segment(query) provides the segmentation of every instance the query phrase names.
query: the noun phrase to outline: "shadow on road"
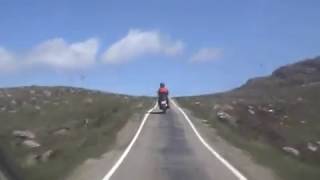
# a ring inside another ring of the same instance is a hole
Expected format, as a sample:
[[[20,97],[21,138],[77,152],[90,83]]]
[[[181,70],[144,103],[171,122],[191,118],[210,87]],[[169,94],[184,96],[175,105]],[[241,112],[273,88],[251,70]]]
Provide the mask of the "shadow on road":
[[[150,114],[165,114],[161,111],[152,111],[154,112],[150,112]]]

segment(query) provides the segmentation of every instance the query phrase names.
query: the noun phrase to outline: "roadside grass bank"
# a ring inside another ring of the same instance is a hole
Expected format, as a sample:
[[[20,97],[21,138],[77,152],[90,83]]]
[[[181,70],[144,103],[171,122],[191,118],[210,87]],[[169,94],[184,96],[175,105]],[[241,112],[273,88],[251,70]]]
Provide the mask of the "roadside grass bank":
[[[303,179],[314,180],[318,180],[320,176],[320,166],[315,163],[306,162],[302,159],[296,158],[290,155],[285,153],[269,143],[268,140],[260,136],[258,138],[255,136],[250,136],[249,134],[243,133],[243,129],[236,127],[226,123],[219,120],[215,113],[212,112],[212,108],[214,104],[219,104],[212,97],[204,97],[200,98],[194,97],[180,97],[176,98],[177,102],[184,108],[190,110],[193,115],[198,118],[208,120],[208,125],[215,129],[216,129],[218,134],[223,138],[235,146],[249,153],[253,158],[256,162],[273,170],[281,179],[286,180],[299,180]],[[220,99],[219,103],[221,103]]]
[[[17,179],[30,180],[58,180],[63,179],[77,166],[89,158],[94,158],[100,156],[111,148],[118,131],[134,116],[142,117],[146,111],[154,104],[154,99],[147,97],[136,97],[70,87],[44,87],[33,86],[29,87],[24,87],[0,89],[0,148],[7,160],[5,164],[16,172]],[[27,135],[23,137],[21,131]],[[20,134],[16,135],[20,130]]]

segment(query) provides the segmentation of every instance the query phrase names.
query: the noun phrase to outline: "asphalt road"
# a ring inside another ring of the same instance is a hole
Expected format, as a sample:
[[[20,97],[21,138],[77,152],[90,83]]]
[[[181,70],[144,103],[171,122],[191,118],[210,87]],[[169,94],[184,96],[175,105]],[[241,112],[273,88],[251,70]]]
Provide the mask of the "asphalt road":
[[[139,137],[122,163],[112,176],[110,180],[235,180],[240,179],[236,176],[204,146],[194,132],[181,112],[173,105],[172,109],[167,112],[167,114],[158,114],[156,109],[151,113],[146,122]]]

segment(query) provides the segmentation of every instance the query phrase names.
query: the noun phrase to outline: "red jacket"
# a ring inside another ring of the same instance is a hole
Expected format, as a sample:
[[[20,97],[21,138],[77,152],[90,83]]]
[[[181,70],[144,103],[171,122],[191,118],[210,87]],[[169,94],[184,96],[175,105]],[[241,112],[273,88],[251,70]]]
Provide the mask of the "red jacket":
[[[163,88],[159,88],[158,92],[159,96],[160,94],[163,95],[163,94],[168,95],[169,93],[168,89],[164,87]]]

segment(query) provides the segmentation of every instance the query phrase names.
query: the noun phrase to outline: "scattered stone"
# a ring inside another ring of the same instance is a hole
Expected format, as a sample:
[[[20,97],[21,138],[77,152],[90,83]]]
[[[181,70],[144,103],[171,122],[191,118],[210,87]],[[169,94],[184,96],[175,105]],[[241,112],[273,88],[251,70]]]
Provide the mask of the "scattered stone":
[[[143,107],[143,103],[138,103],[137,108],[142,108]]]
[[[248,109],[248,112],[252,115],[256,114],[254,113],[256,112],[252,109]]]
[[[35,90],[30,90],[29,93],[33,95],[36,93]]]
[[[302,97],[298,97],[297,100],[298,102],[302,102],[304,99]]]
[[[239,103],[235,100],[233,100],[232,103],[233,105],[237,105]]]
[[[206,120],[200,120],[204,123],[208,123],[210,121]]]
[[[53,105],[58,106],[60,104],[58,102],[54,102]]]
[[[35,106],[36,111],[37,110],[41,110],[41,107],[39,106]]]
[[[11,110],[7,112],[12,113],[13,113],[13,114],[17,112],[17,110]]]
[[[0,110],[1,112],[6,111],[7,108],[6,107],[2,107]]]
[[[93,99],[91,98],[87,98],[83,101],[88,104],[92,104],[93,103]]]
[[[46,162],[54,156],[55,152],[54,150],[48,150],[42,154],[40,158],[42,162]]]
[[[8,94],[5,95],[10,98],[11,96],[12,98],[12,95],[8,93]]]
[[[199,105],[202,104],[198,101],[193,104]]]
[[[11,100],[11,104],[14,105],[18,104],[17,103],[15,100]]]
[[[27,139],[34,139],[36,137],[34,133],[30,131],[26,130],[14,130],[12,134],[16,137]]]
[[[22,144],[30,148],[36,148],[41,146],[39,143],[33,140],[25,140],[25,142],[24,140]]]
[[[84,121],[84,126],[86,129],[89,125],[89,119],[87,117]]]
[[[274,111],[274,109],[269,109],[268,112],[273,113]]]
[[[315,152],[319,149],[318,148],[315,144],[309,142],[307,145],[307,147],[310,151]]]
[[[217,104],[215,105],[214,105],[213,109],[216,110],[220,109],[221,107],[221,105]]]
[[[320,146],[320,141],[315,142]]]
[[[295,156],[299,156],[300,154],[299,150],[296,149],[292,147],[290,147],[286,146],[282,148],[285,152],[289,153]]]
[[[305,124],[306,122],[307,121],[302,121],[304,120],[300,121],[301,124]]]
[[[236,121],[237,121],[234,117],[227,113],[222,111],[218,111],[220,112],[217,112],[217,116],[220,120],[227,121],[229,124],[236,125]]]
[[[57,130],[52,134],[57,135],[66,135],[70,129],[68,128],[62,128]]]
[[[44,90],[43,93],[45,96],[50,97],[51,97],[52,93],[48,90]]]
[[[253,106],[249,105],[248,108],[249,109],[253,110],[255,108]]]

